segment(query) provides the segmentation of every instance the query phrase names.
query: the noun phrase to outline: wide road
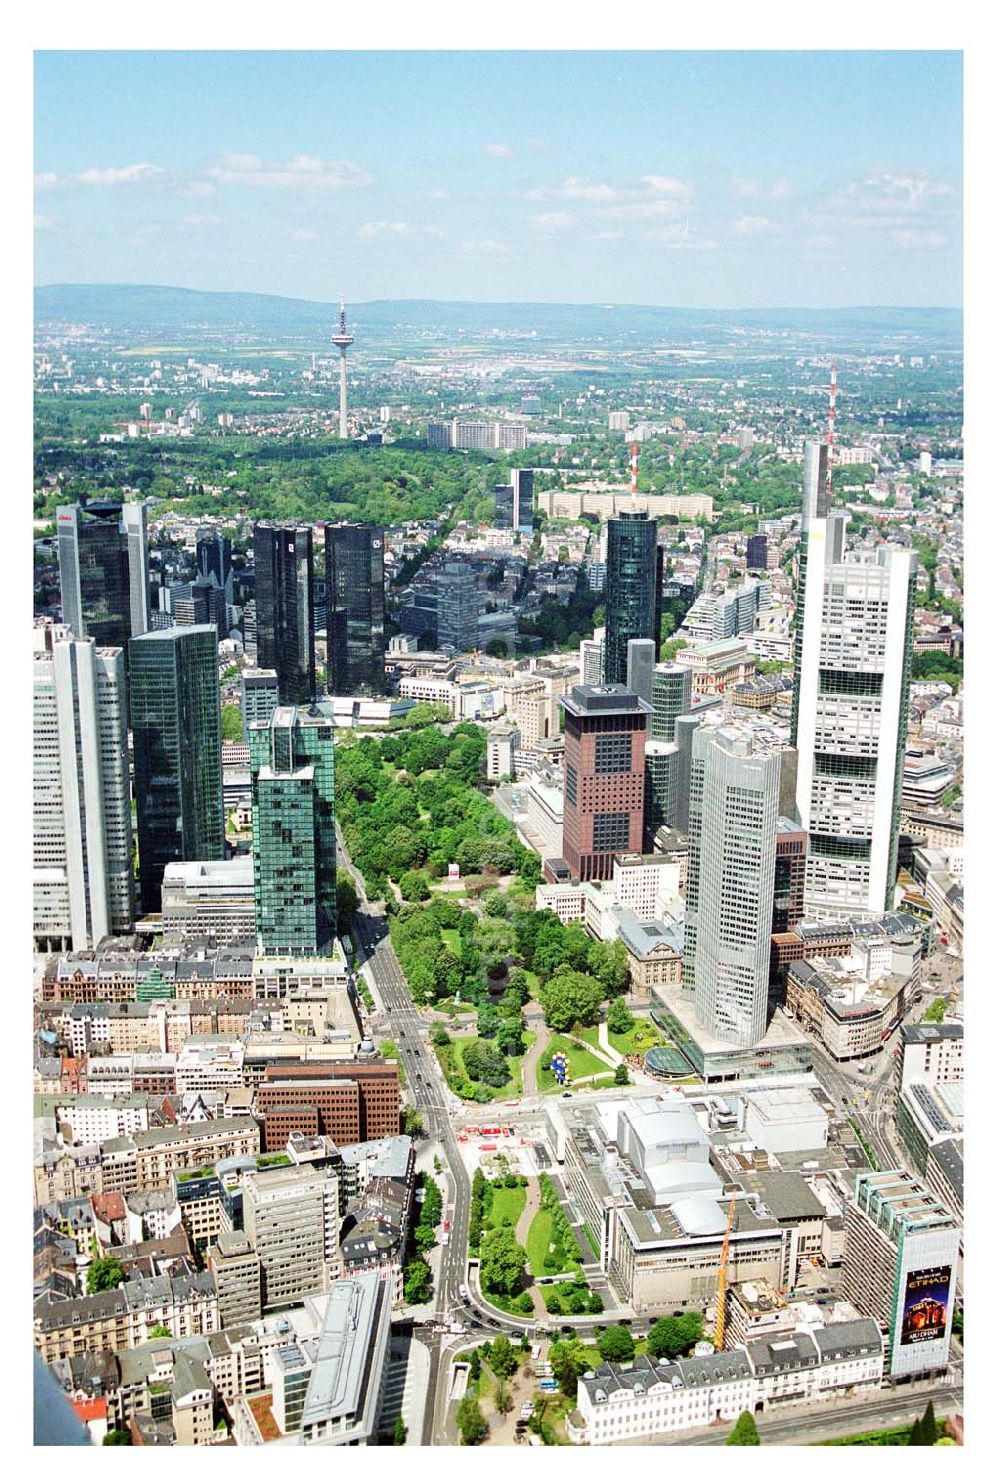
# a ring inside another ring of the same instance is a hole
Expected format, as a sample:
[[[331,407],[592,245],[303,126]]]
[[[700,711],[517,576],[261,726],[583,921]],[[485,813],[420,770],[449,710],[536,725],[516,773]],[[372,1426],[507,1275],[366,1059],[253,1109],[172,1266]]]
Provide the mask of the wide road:
[[[471,1185],[450,1127],[448,1110],[424,1034],[426,1025],[413,1005],[404,976],[391,943],[385,918],[366,902],[352,919],[352,930],[358,952],[358,962],[367,961],[378,1000],[386,1014],[384,1032],[395,1041],[410,1088],[430,1139],[443,1150],[451,1180],[452,1196],[446,1196],[443,1217],[451,1220],[450,1243],[441,1247],[434,1304],[443,1316],[454,1312],[460,1302],[459,1288],[465,1277]],[[436,1340],[431,1349],[431,1369],[426,1401],[422,1445],[432,1443],[437,1380],[440,1366],[440,1344]]]

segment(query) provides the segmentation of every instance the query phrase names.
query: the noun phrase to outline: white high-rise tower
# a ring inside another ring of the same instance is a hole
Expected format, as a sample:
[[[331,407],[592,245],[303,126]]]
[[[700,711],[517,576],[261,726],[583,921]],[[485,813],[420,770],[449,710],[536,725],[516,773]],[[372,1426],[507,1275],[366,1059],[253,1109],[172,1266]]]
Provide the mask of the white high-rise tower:
[[[845,553],[846,514],[804,518],[803,545],[808,547],[804,578],[800,567],[794,743],[798,751],[796,805],[809,838],[805,890],[805,914],[812,918],[876,915],[891,907],[896,874],[900,803],[909,701],[916,557],[909,549],[886,547]]]
[[[88,949],[110,934],[131,932],[134,916],[125,662],[122,648],[97,647],[92,639],[73,639],[67,628],[41,624],[36,630],[33,676],[33,929],[37,947]]]

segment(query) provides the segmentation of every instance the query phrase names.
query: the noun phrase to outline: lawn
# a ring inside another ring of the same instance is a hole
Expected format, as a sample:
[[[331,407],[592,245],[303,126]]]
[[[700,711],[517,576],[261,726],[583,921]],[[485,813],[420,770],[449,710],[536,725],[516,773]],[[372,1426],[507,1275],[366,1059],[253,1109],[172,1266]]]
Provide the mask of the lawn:
[[[522,1187],[508,1188],[494,1186],[491,1212],[489,1218],[489,1223],[498,1227],[506,1221],[516,1227],[525,1206],[527,1195],[526,1189]]]
[[[461,953],[461,933],[456,929],[443,929],[440,935],[444,943],[457,958]]]
[[[529,1268],[533,1276],[537,1277],[546,1274],[544,1268],[544,1260],[549,1251],[552,1226],[552,1216],[549,1211],[540,1209],[532,1219],[527,1233],[526,1242]]]
[[[446,1079],[450,1087],[460,1095],[459,1086],[464,1082],[473,1085],[465,1070],[463,1056],[464,1049],[475,1042],[479,1037],[472,1036],[454,1039],[447,1045],[434,1047]],[[519,1098],[523,1090],[521,1057],[507,1057],[510,1080],[501,1087],[491,1088],[493,1099],[499,1100]],[[525,1049],[529,1051],[534,1039],[534,1032],[526,1031],[521,1033]]]
[[[553,1091],[562,1090],[555,1081],[551,1071],[543,1069],[543,1065],[555,1051],[563,1051],[567,1057],[569,1076],[568,1087],[582,1079],[593,1076],[613,1077],[613,1071],[609,1065],[568,1037],[561,1035],[552,1036],[550,1045],[539,1060],[536,1070],[538,1091]]]
[[[647,1019],[635,1019],[630,1031],[620,1034],[609,1031],[608,1035],[609,1043],[623,1055],[639,1055],[656,1045],[665,1043],[665,1036]]]

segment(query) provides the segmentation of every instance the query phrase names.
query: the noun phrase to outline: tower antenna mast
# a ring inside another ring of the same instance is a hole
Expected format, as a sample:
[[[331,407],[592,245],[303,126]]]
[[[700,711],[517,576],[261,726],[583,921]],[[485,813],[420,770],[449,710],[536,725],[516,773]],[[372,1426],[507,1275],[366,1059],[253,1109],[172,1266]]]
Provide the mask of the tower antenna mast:
[[[837,366],[834,362],[831,366],[831,374],[829,392],[828,426],[826,439],[827,447],[826,494],[828,507],[832,494],[832,483],[833,453],[835,433],[837,382]]]
[[[633,442],[631,447],[630,468],[630,493],[633,498],[637,497],[638,483],[638,450],[637,443]]]
[[[353,336],[347,331],[345,303],[342,294],[340,304],[339,331],[332,335],[331,342],[339,348],[340,352],[340,439],[347,439],[348,434],[347,413],[347,350],[354,342]]]

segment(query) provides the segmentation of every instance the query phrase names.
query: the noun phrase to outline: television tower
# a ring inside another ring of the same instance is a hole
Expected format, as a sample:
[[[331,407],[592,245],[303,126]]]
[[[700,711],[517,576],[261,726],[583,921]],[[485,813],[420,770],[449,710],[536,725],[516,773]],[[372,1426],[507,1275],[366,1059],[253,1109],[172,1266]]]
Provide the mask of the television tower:
[[[638,450],[637,443],[633,442],[631,449],[630,466],[630,494],[632,498],[636,497],[638,488]]]
[[[331,342],[339,348],[340,352],[340,439],[348,439],[347,416],[347,349],[354,343],[354,337],[347,332],[345,305],[341,296],[340,309],[339,331],[332,335]]]

